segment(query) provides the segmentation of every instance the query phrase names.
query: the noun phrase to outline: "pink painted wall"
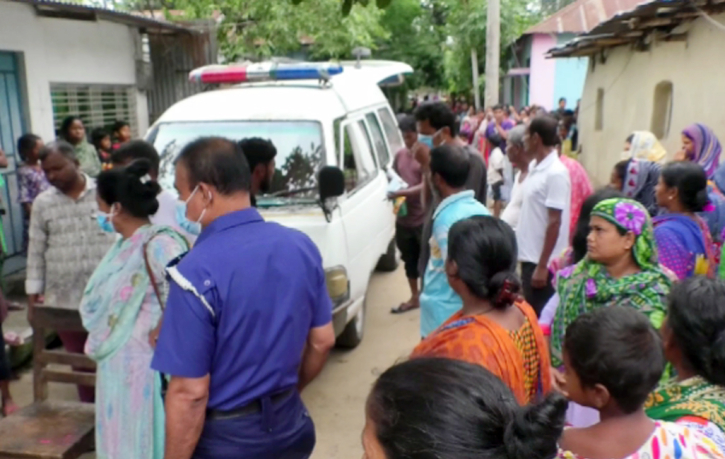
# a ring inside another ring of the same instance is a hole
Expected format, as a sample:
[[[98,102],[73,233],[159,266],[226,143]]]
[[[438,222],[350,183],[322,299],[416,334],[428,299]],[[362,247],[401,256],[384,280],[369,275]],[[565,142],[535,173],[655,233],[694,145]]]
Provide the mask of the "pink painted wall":
[[[536,104],[549,110],[553,109],[552,102],[554,99],[554,93],[556,69],[556,63],[554,59],[546,59],[546,53],[557,45],[556,37],[549,34],[534,34],[532,40],[530,60],[529,101],[530,105]]]

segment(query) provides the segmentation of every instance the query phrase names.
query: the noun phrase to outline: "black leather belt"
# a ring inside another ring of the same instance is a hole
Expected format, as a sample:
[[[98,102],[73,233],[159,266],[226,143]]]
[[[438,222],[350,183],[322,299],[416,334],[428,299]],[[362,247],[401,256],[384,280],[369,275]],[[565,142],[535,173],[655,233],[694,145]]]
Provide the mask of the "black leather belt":
[[[225,411],[221,410],[209,409],[206,412],[206,420],[216,420],[231,419],[261,413],[262,409],[262,404],[261,399],[257,399],[242,407],[236,409]],[[296,387],[283,392],[269,396],[269,398],[272,404],[276,404],[287,399],[296,392]]]

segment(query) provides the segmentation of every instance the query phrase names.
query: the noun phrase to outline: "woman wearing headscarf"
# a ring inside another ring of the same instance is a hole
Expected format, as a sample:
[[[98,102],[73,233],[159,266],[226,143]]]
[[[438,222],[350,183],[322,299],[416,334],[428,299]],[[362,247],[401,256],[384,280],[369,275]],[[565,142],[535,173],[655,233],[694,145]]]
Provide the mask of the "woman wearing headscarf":
[[[645,208],[635,201],[623,198],[612,189],[604,189],[595,193],[585,201],[574,238],[572,247],[553,270],[558,273],[555,287],[557,291],[542,312],[539,322],[545,334],[550,336],[554,380],[558,387],[563,383],[563,377],[559,371],[563,366],[562,347],[566,327],[580,315],[598,308],[618,304],[629,305],[650,316],[650,321],[657,326],[662,322],[665,299],[674,275],[658,264],[650,218]],[[594,410],[572,403],[567,414],[567,420],[572,426],[583,427],[592,425],[599,421],[599,414]]]
[[[661,164],[647,160],[633,159],[622,160],[615,165],[611,174],[610,183],[611,187],[620,192],[626,197],[638,201],[647,209],[651,216],[657,215],[659,211],[655,196],[655,188],[659,180]]]
[[[665,315],[665,299],[670,290],[671,281],[659,266],[657,250],[650,216],[641,204],[633,200],[622,198],[615,198],[598,202],[591,214],[587,256],[578,263],[560,271],[557,280],[559,303],[551,330],[551,342],[552,364],[556,367],[563,365],[562,350],[566,327],[581,314],[614,304],[631,306],[648,316],[654,327],[660,328]]]
[[[591,213],[593,209],[598,203],[607,199],[620,198],[624,196],[618,191],[609,187],[605,187],[595,192],[584,200],[577,220],[571,236],[572,242],[570,246],[557,258],[551,261],[549,265],[549,269],[552,274],[552,281],[555,285],[557,275],[559,271],[567,267],[575,264],[582,260],[587,254],[587,239],[589,232],[589,225]],[[551,324],[551,320],[553,317],[553,311],[548,321],[543,321],[545,312],[542,312],[539,323],[545,325],[548,335],[548,328]]]
[[[693,162],[680,161],[667,164],[662,170],[656,190],[657,204],[668,212],[654,219],[654,234],[662,263],[668,268],[676,273],[679,279],[700,275],[714,276],[716,270],[715,249],[707,224],[697,213],[703,211],[708,204],[707,181],[703,168]]]
[[[664,162],[666,155],[666,151],[653,133],[646,131],[635,131],[625,140],[625,149],[622,156],[622,160],[629,159],[637,159],[660,163]]]
[[[605,187],[597,191],[584,201],[581,212],[572,240],[572,245],[563,252],[562,256],[550,262],[549,269],[553,276],[554,280],[554,288],[558,272],[583,260],[587,254],[588,248],[587,240],[590,231],[589,227],[591,214],[596,205],[605,200],[617,198],[623,198],[620,192],[609,187]],[[558,306],[558,296],[555,296],[546,306],[542,312],[539,319],[539,323],[543,330],[546,336],[549,336],[552,322]],[[660,263],[659,267],[667,276],[673,282],[678,280],[677,275]]]
[[[696,163],[702,166],[709,180],[711,179],[719,165],[719,161],[722,150],[721,144],[712,130],[708,127],[700,123],[696,123],[685,128],[682,132],[682,148],[675,158],[677,160],[688,160]]]
[[[725,170],[719,166],[719,161],[722,150],[721,142],[710,128],[700,123],[696,123],[685,128],[682,132],[682,148],[675,156],[675,160],[682,161],[686,160],[694,162],[702,166],[707,177],[708,183],[707,193],[711,205],[707,211],[698,214],[706,222],[715,245],[715,262],[719,264],[725,228]]]
[[[553,375],[556,386],[562,387],[563,347],[566,328],[579,316],[602,307],[617,305],[630,306],[645,314],[656,328],[660,327],[664,319],[665,303],[672,281],[659,265],[651,220],[645,208],[638,202],[624,198],[613,198],[600,201],[591,212],[587,242],[587,255],[575,264],[560,270],[557,279],[557,293],[542,313],[542,320],[554,310],[550,330],[550,345]],[[566,419],[575,427],[585,427],[600,421],[596,411],[572,403]]]
[[[59,137],[71,144],[73,146],[82,171],[93,178],[97,177],[102,168],[98,154],[95,147],[87,141],[85,127],[83,122],[78,116],[69,116],[63,120],[59,132]]]

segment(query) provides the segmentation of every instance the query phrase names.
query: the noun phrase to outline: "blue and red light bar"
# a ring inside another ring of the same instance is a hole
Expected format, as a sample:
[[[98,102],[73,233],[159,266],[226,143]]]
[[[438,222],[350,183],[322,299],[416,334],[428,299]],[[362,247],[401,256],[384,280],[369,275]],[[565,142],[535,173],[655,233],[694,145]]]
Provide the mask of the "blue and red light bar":
[[[313,80],[317,79],[328,80],[333,76],[343,72],[343,68],[340,64],[320,63],[296,63],[290,64],[263,63],[259,64],[239,65],[218,65],[201,67],[190,72],[188,81],[209,84],[225,84],[264,81],[291,80]]]

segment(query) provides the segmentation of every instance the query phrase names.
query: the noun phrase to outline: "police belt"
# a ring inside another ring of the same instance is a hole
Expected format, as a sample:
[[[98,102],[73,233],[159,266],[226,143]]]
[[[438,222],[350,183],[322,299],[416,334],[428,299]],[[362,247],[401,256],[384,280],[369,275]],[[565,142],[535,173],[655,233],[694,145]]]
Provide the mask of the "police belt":
[[[242,407],[228,411],[212,409],[207,409],[206,414],[206,420],[221,420],[237,418],[262,413],[262,399],[267,397],[262,397]],[[287,399],[297,391],[296,387],[268,397],[272,404],[276,404]]]

